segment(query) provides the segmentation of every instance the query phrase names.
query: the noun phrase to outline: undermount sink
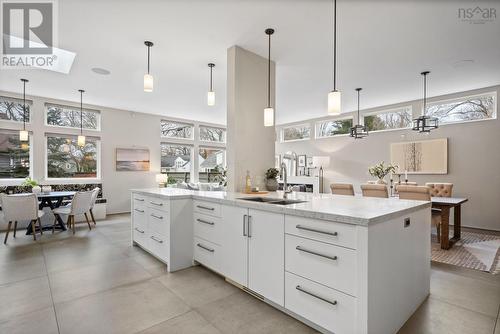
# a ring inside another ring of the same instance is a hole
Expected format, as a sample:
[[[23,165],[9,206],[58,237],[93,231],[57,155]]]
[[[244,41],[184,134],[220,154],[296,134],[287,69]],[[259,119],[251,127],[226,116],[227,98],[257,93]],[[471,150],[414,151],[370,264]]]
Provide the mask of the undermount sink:
[[[282,205],[286,205],[302,203],[303,203],[307,201],[288,199],[271,198],[263,197],[251,197],[249,198],[238,198],[241,200],[256,202],[271,204]]]

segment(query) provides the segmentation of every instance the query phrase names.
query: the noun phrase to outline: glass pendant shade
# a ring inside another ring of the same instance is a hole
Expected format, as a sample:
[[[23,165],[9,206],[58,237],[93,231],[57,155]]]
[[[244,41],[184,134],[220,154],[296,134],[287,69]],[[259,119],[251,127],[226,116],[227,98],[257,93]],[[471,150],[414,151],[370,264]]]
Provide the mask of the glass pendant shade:
[[[328,114],[331,115],[339,115],[341,111],[341,95],[340,91],[336,90],[332,91],[328,94]]]
[[[21,142],[25,142],[29,140],[29,134],[27,130],[20,130],[19,133],[19,139]]]
[[[77,141],[78,146],[82,147],[85,146],[86,139],[85,136],[81,135],[79,135]]]
[[[153,76],[149,74],[145,74],[144,77],[144,91],[147,92],[152,92],[153,90],[154,83]]]
[[[272,107],[268,107],[264,109],[264,125],[265,127],[269,127],[274,126],[274,110]]]
[[[208,106],[214,106],[215,104],[215,92],[213,91],[208,91],[207,96],[207,102]]]

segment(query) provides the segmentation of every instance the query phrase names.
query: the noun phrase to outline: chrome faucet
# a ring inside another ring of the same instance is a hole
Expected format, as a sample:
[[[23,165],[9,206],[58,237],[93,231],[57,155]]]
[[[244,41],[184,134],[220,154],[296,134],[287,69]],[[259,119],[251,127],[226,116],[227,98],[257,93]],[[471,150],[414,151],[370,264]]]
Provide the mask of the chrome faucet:
[[[283,198],[286,199],[289,193],[293,192],[289,189],[287,179],[287,167],[285,163],[283,161],[281,164],[280,173],[282,174],[283,178]]]

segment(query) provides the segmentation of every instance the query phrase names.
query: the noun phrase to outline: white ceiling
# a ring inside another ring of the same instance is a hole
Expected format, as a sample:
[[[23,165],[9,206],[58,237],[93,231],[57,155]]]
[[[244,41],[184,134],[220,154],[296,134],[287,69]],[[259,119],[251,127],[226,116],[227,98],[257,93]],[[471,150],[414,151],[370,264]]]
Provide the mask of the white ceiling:
[[[86,89],[85,103],[216,123],[225,123],[226,49],[235,44],[265,56],[267,52],[265,28],[275,27],[272,58],[277,62],[277,123],[286,123],[326,115],[326,97],[332,86],[332,0],[214,0],[210,1],[110,0],[59,0],[59,47],[77,53],[70,75],[38,70],[21,71],[5,70],[0,71],[0,90],[21,92],[20,77],[29,78],[28,94],[74,101],[79,101],[78,88]],[[362,87],[362,108],[372,107],[421,98],[420,70],[429,69],[429,96],[500,84],[500,18],[485,24],[468,24],[457,19],[458,9],[479,3],[470,1],[338,0],[339,31],[338,86],[343,92],[343,111],[355,110],[355,87]],[[146,49],[142,42],[147,39],[155,43],[152,52],[152,73],[156,79],[154,93],[145,93],[142,89],[142,77],[146,69]],[[208,62],[215,62],[214,76],[217,99],[216,107],[206,107],[206,94],[208,83]],[[500,17],[500,1],[481,1],[481,7],[495,7]],[[101,67],[111,71],[111,75],[103,76],[91,72],[92,67]],[[455,65],[462,60],[475,60],[471,63]]]

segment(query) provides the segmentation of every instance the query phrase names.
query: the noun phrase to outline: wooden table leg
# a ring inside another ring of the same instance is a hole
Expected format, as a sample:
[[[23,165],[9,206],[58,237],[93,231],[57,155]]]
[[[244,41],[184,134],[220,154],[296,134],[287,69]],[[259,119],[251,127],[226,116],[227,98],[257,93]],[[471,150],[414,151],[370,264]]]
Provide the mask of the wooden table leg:
[[[449,235],[449,221],[450,211],[449,207],[445,206],[444,206],[442,207],[441,208],[441,248],[444,249],[448,249],[450,248]]]
[[[458,205],[454,207],[454,234],[453,239],[455,242],[461,239],[461,205]]]

